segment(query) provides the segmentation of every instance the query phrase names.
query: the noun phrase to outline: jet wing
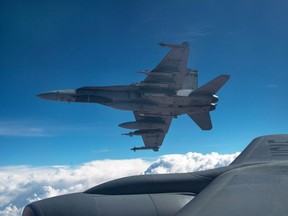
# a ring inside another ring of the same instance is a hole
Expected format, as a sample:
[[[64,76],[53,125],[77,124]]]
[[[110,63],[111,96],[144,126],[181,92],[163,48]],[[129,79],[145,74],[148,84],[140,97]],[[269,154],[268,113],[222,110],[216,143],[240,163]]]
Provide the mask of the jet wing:
[[[203,130],[208,130],[212,129],[212,124],[210,114],[209,112],[204,112],[206,113],[194,114],[188,114],[191,119]]]
[[[254,215],[269,216],[273,215],[282,216],[287,215],[288,209],[287,201],[288,199],[288,146],[288,135],[272,135],[260,137],[254,140],[235,160],[230,166],[232,170],[225,172],[214,180],[189,203],[181,210],[175,216],[216,216],[214,215],[228,216],[232,215],[239,216],[245,215],[250,216]]]
[[[288,212],[288,207],[287,203],[288,197],[288,177],[287,162],[283,164],[275,163],[258,165],[239,168],[225,173],[219,176],[179,212],[176,216],[216,216],[214,215],[229,216],[233,215],[236,216],[254,216],[258,215],[265,216],[285,216]]]
[[[153,117],[149,116],[140,116],[138,112],[134,111],[134,114],[136,121],[146,121],[157,122],[161,122],[165,123],[166,126],[159,128],[154,131],[159,130],[159,131],[155,133],[151,133],[143,134],[141,135],[144,143],[145,145],[145,147],[135,147],[131,150],[151,149],[155,150],[153,151],[158,151],[159,148],[162,144],[166,134],[168,132],[172,119],[172,117],[170,116],[157,116]]]
[[[175,90],[181,89],[183,84],[184,78],[187,72],[187,64],[189,52],[189,46],[187,42],[185,42],[180,45],[164,44],[159,45],[166,46],[172,48],[168,54],[164,58],[156,67],[156,68],[152,70],[144,81],[139,84],[142,86],[151,86],[168,88],[177,89]]]

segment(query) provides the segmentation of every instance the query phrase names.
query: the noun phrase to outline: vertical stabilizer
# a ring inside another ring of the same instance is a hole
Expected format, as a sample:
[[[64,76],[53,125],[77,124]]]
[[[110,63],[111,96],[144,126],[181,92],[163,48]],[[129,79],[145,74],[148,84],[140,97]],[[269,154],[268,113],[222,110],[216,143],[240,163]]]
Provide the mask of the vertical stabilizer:
[[[216,94],[219,89],[229,80],[229,75],[221,75],[217,77],[205,84],[199,88],[197,88],[194,92],[193,90],[193,94],[197,93],[198,94]]]

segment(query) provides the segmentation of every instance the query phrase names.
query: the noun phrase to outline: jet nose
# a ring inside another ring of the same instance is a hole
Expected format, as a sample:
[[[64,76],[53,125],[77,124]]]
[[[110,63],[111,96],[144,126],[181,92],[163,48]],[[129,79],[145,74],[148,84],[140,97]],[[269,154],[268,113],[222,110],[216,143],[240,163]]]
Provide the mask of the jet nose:
[[[54,100],[57,99],[57,94],[58,96],[57,92],[46,92],[48,93],[43,93],[36,95],[38,97],[42,99],[50,100]]]
[[[47,93],[43,93],[36,95],[38,97],[44,99],[46,94]]]
[[[75,102],[76,90],[72,89],[66,89],[64,90],[59,90],[51,91],[46,93],[38,94],[37,97],[48,100],[60,101]]]

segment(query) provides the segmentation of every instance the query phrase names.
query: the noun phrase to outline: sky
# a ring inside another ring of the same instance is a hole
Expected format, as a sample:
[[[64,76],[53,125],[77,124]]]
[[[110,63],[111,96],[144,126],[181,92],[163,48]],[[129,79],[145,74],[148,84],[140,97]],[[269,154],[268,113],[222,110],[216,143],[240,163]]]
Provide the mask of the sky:
[[[245,0],[239,1],[215,0],[141,0],[69,1],[61,0],[57,1],[16,0],[0,2],[0,165],[1,182],[5,181],[22,167],[29,172],[40,167],[68,166],[75,169],[93,161],[121,160],[142,160],[149,165],[164,156],[172,154],[185,155],[191,152],[209,155],[213,152],[232,155],[243,150],[252,139],[262,135],[287,133],[288,77],[288,22],[288,3],[284,0]],[[145,77],[137,71],[153,69],[168,52],[170,48],[158,46],[159,42],[174,43],[188,41],[190,45],[189,67],[199,69],[199,86],[221,74],[230,74],[230,81],[218,92],[219,100],[216,110],[211,113],[214,128],[210,131],[201,131],[188,116],[180,116],[174,120],[159,152],[147,151],[130,152],[130,148],[143,145],[140,137],[121,136],[126,130],[117,126],[123,122],[134,121],[133,112],[116,110],[96,104],[64,103],[42,100],[36,97],[37,94],[57,89],[76,88],[84,86],[98,86],[123,85],[142,81]],[[4,192],[0,190],[0,198],[6,197]]]

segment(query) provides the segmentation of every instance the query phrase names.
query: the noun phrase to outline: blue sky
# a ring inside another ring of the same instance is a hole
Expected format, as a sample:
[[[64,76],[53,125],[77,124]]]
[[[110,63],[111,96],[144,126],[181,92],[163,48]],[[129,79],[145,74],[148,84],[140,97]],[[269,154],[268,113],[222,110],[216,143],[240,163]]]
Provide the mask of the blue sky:
[[[72,165],[98,159],[155,158],[165,154],[193,152],[210,153],[210,152],[229,153],[240,151],[256,136],[278,133],[287,133],[287,118],[288,44],[288,13],[288,4],[285,0],[267,1],[194,0],[124,1],[109,0],[103,1],[19,1],[0,1],[0,94],[1,98],[0,115],[0,166],[15,165],[46,165],[65,164]],[[159,47],[158,42],[178,43],[189,41],[191,50],[188,67],[198,68],[200,85],[223,73],[231,76],[230,80],[218,94],[220,98],[217,109],[211,113],[214,127],[211,131],[202,131],[186,116],[181,116],[173,121],[162,147],[159,152],[145,151],[131,152],[129,148],[143,145],[140,137],[120,136],[125,130],[117,125],[134,119],[131,112],[121,111],[95,104],[67,103],[58,103],[39,99],[34,95],[51,90],[82,87],[88,85],[109,85],[128,84],[141,81],[144,77],[134,72],[149,69],[153,69],[170,49]]]

